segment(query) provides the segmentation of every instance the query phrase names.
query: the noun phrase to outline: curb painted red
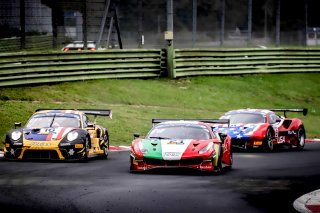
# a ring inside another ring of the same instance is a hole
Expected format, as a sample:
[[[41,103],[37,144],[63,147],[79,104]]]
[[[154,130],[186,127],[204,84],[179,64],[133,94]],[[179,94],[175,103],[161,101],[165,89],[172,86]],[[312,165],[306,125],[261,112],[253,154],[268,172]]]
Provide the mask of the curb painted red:
[[[320,213],[320,190],[317,190],[313,191],[303,195],[295,200],[293,204],[293,206],[298,212],[303,213]]]
[[[305,205],[307,209],[314,213],[319,213],[320,211],[320,204],[318,205]]]
[[[130,150],[130,146],[110,146],[109,150],[112,151],[126,151]]]
[[[320,142],[320,139],[316,138],[312,139],[305,139],[305,142]]]

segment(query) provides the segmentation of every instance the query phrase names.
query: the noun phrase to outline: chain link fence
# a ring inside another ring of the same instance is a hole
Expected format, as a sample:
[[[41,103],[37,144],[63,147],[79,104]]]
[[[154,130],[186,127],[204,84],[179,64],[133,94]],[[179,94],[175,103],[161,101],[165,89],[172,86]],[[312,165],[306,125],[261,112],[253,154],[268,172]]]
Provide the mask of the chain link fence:
[[[76,50],[83,49],[81,45],[92,43],[97,45],[92,49],[126,48],[161,48],[165,47],[164,33],[167,29],[167,16],[166,5],[168,0],[158,1],[136,0],[6,0],[0,0],[0,51],[9,52],[21,50],[61,50],[72,43]],[[298,1],[280,0],[173,0],[173,39],[175,48],[254,47],[258,46],[263,47],[279,45],[277,39],[279,37],[281,46],[290,45],[296,46],[317,45],[320,41],[320,19],[318,10],[320,6],[320,0],[304,0]]]

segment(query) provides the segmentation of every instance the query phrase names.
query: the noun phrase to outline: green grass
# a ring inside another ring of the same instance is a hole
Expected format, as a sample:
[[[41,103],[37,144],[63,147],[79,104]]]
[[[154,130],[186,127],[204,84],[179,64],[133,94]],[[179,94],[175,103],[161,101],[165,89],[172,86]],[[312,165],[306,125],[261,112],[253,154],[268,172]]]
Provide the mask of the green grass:
[[[309,113],[306,117],[299,113],[288,113],[287,116],[301,118],[305,124],[308,138],[320,137],[319,119],[320,115],[320,73],[307,73],[305,74],[274,74],[231,76],[209,76],[182,78],[174,80],[166,79],[150,79],[146,80],[136,79],[115,79],[69,82],[58,84],[13,88],[0,88],[0,112],[1,122],[0,131],[1,141],[4,141],[5,133],[18,121],[24,124],[37,108],[91,108],[112,109],[114,119],[98,118],[96,122],[108,128],[112,145],[130,145],[134,133],[146,134],[152,125],[151,118],[217,118],[226,111],[239,108],[309,108]]]

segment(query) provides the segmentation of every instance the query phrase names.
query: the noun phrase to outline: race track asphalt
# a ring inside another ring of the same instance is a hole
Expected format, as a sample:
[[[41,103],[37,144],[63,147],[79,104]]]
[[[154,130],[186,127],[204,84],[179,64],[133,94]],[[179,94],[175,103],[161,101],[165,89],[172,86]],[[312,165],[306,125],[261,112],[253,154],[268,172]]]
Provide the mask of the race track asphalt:
[[[87,163],[71,162],[33,161],[12,161],[0,160],[0,212],[53,212],[57,213],[80,212],[219,212],[227,213],[232,212],[307,212],[297,208],[293,205],[298,199],[311,192],[316,192],[320,187],[320,143],[316,141],[305,144],[305,149],[301,151],[283,149],[272,153],[240,151],[234,153],[234,164],[232,170],[226,171],[220,175],[211,175],[191,170],[159,170],[138,174],[129,172],[129,154],[128,147],[116,147],[109,155],[108,160],[92,159]],[[311,199],[307,197],[309,204],[307,211],[316,210],[316,203],[310,203]]]

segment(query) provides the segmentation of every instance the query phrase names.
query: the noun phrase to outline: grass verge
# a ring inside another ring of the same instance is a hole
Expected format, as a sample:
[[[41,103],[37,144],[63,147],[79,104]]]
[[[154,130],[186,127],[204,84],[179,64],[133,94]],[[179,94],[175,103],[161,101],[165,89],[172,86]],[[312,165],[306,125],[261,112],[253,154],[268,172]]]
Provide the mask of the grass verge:
[[[0,131],[1,141],[4,141],[5,133],[13,126],[14,122],[21,122],[25,124],[28,119],[37,108],[97,108],[113,110],[113,119],[98,118],[96,122],[108,128],[112,145],[129,145],[135,132],[145,135],[152,125],[151,118],[217,118],[226,111],[239,108],[308,108],[310,113],[306,116],[296,113],[288,113],[287,116],[301,118],[305,124],[308,138],[320,137],[320,131],[318,124],[320,113],[320,87],[319,83],[320,73],[307,73],[305,74],[273,74],[230,76],[205,76],[182,78],[173,80],[169,79],[115,79],[69,82],[59,84],[5,88],[0,88],[0,113],[1,121]],[[1,142],[0,148],[4,147]]]

